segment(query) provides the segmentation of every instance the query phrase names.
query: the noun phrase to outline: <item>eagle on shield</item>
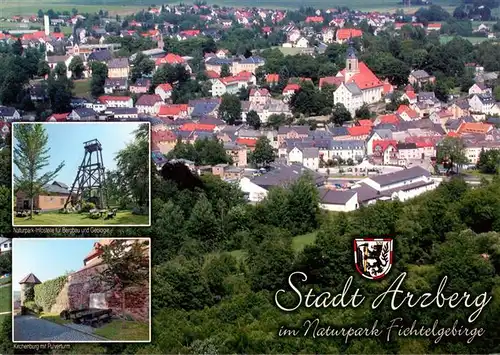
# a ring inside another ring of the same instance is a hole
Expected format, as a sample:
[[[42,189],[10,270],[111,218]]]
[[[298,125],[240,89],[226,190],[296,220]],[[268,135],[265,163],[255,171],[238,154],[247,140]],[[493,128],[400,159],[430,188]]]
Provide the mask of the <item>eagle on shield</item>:
[[[391,268],[393,260],[393,239],[387,238],[380,239],[366,238],[354,239],[354,253],[356,269],[363,277],[374,280],[383,278],[388,273]]]

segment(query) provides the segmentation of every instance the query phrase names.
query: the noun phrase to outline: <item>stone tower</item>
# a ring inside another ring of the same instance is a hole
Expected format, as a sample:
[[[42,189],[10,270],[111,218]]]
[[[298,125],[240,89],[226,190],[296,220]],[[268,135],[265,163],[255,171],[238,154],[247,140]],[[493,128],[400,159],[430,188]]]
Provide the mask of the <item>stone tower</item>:
[[[21,286],[21,305],[24,305],[26,297],[26,292],[30,289],[34,287],[36,285],[41,283],[41,281],[32,273],[30,273],[19,282]]]
[[[347,82],[355,75],[359,73],[359,64],[354,47],[353,46],[352,40],[349,41],[349,46],[347,50],[346,57],[345,81],[346,82]]]

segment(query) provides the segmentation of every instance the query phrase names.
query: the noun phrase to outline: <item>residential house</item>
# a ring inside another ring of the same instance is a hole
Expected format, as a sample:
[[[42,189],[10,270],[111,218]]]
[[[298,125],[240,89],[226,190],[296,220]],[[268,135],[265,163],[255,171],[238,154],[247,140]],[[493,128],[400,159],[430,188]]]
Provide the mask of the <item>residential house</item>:
[[[249,95],[249,100],[251,104],[261,105],[265,105],[271,96],[271,95],[267,89],[263,88],[264,89],[251,89]]]
[[[336,31],[336,42],[340,44],[346,43],[353,38],[360,37],[362,37],[363,33],[360,29],[353,29],[355,28],[349,29],[345,28],[341,28]]]
[[[467,100],[460,100],[453,102],[451,106],[447,109],[452,112],[454,118],[456,119],[461,117],[470,115],[470,106]]]
[[[0,237],[0,254],[4,253],[9,252],[12,250],[12,240],[9,238],[5,238],[1,236]]]
[[[496,141],[474,140],[465,140],[464,143],[465,146],[464,151],[465,156],[468,158],[470,164],[475,165],[478,163],[480,155],[482,151],[487,151],[493,149],[500,149],[500,142]]]
[[[489,114],[495,114],[495,111],[497,111],[496,106],[497,106],[494,97],[489,94],[474,94],[469,100],[470,110],[471,112]]]
[[[308,48],[309,46],[309,41],[304,37],[300,37],[295,43],[295,47],[300,48]]]
[[[372,154],[372,158],[376,163],[384,165],[388,165],[390,164],[395,165],[399,165],[397,150],[397,140],[374,140],[372,144],[373,153]]]
[[[148,92],[151,86],[151,80],[149,79],[144,78],[140,78],[133,84],[131,84],[129,89],[131,93],[140,94],[144,94]]]
[[[113,94],[117,92],[123,92],[127,90],[128,88],[128,80],[125,78],[107,78],[105,81],[104,90],[105,94]]]
[[[44,186],[41,193],[37,194],[33,199],[33,208],[42,210],[43,211],[54,211],[63,208],[70,193],[68,185],[58,181],[54,181],[52,184]],[[24,191],[20,190],[16,192],[15,198],[16,210],[31,210],[31,201],[32,201]]]
[[[160,96],[163,101],[166,101],[171,98],[173,89],[171,85],[168,83],[164,83],[166,84],[161,84],[156,87],[155,90],[155,94]]]
[[[280,146],[284,143],[286,139],[300,139],[307,138],[309,134],[309,130],[310,131],[308,126],[281,126],[278,130],[277,138],[278,146]]]
[[[359,208],[358,197],[356,190],[337,190],[327,187],[319,189],[320,193],[320,202],[319,207],[325,210],[339,212],[348,212],[353,211]]]
[[[47,56],[46,59],[51,71],[54,70],[58,63],[63,63],[67,66],[65,67],[68,68],[73,58],[73,56],[71,55],[65,55],[63,56]],[[67,78],[71,78],[72,76],[72,72],[68,69],[67,71]]]
[[[128,78],[129,74],[129,62],[128,58],[117,58],[110,60],[108,64],[108,78]]]
[[[0,119],[2,119],[6,122],[8,122],[17,121],[21,119],[21,114],[15,108],[11,107],[4,106],[0,106]]]
[[[290,165],[278,164],[273,164],[270,171],[258,176],[252,178],[244,177],[240,179],[239,184],[240,188],[246,196],[249,201],[254,202],[262,201],[266,197],[269,190],[274,187],[283,186],[292,183],[302,176],[306,171],[310,171],[302,166],[294,164]],[[312,172],[313,179],[318,187],[323,186],[325,182],[325,178],[319,174]]]
[[[257,56],[253,56],[246,58],[242,56],[233,61],[231,68],[231,72],[234,76],[242,72],[249,72],[255,75],[257,69],[265,64],[265,60],[262,58]]]
[[[140,96],[136,103],[136,109],[137,107],[139,113],[142,114],[157,115],[159,111],[160,107],[163,102],[162,98],[158,95],[150,95],[147,94]]]
[[[68,121],[95,121],[97,118],[98,114],[93,109],[89,108],[77,108],[72,111],[68,116]]]
[[[240,145],[236,143],[229,142],[224,144],[224,151],[225,149],[227,155],[231,157],[233,162],[233,165],[237,167],[246,167],[248,163],[247,158],[247,147],[243,145]]]
[[[179,119],[180,118],[186,118],[188,115],[188,105],[186,104],[171,104],[169,105],[161,105],[158,113],[158,117],[163,118],[169,118],[175,120]]]
[[[134,106],[133,100],[131,97],[123,96],[99,96],[98,101],[106,105],[105,109],[106,108],[133,108]]]
[[[324,153],[320,153],[323,161],[333,160],[337,160],[341,159],[345,161],[351,159],[355,162],[363,158],[366,154],[365,144],[363,140],[337,140],[335,139],[330,142],[326,155]]]
[[[487,94],[492,95],[492,91],[490,87],[489,89],[484,83],[475,83],[470,87],[468,91],[469,95],[480,94]]]
[[[138,109],[134,107],[131,108],[127,107],[111,107],[105,110],[105,114],[110,116],[110,118],[120,120],[133,120],[138,118]]]
[[[431,84],[435,83],[435,77],[430,75],[424,70],[415,70],[410,73],[408,80],[410,84],[414,87],[421,87],[428,83]]]

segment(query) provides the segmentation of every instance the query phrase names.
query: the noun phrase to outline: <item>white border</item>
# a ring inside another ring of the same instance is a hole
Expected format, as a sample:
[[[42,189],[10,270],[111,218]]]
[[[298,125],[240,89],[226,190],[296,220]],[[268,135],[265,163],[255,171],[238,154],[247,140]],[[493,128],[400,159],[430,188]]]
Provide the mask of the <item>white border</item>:
[[[152,198],[151,194],[152,182],[151,159],[152,161],[151,136],[151,122],[147,121],[126,121],[112,122],[90,121],[76,121],[74,122],[12,122],[11,135],[11,216],[11,223],[13,228],[51,228],[59,227],[62,228],[105,228],[128,227],[151,227],[152,216],[151,215]],[[96,125],[109,124],[123,124],[128,123],[147,124],[149,128],[148,130],[149,134],[149,151],[148,155],[149,175],[149,201],[148,224],[137,224],[139,225],[127,224],[123,225],[117,224],[112,224],[108,225],[104,224],[92,225],[60,225],[56,224],[38,225],[15,225],[14,209],[15,207],[14,179],[14,129],[16,124],[51,124],[55,125],[82,124],[92,124]]]
[[[14,256],[15,244],[22,241],[32,241],[49,242],[53,240],[94,240],[99,238],[65,238],[12,238],[12,265],[11,276],[12,274],[11,300],[12,314],[11,312],[12,328],[11,327],[12,335],[12,343],[17,344],[59,344],[82,343],[94,344],[101,343],[151,343],[152,333],[152,311],[151,307],[152,301],[151,268],[151,238],[101,238],[99,239],[124,240],[147,240],[149,243],[149,306],[149,336],[148,340],[128,341],[109,340],[109,341],[102,340],[96,341],[14,341],[15,328],[14,305],[13,270],[15,267]]]

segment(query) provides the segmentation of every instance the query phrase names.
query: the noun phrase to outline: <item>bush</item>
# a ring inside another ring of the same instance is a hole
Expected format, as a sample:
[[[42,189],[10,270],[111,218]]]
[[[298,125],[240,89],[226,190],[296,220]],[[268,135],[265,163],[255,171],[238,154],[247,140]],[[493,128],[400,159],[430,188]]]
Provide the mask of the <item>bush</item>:
[[[0,275],[2,275],[6,273],[11,273],[12,268],[11,257],[11,253],[9,252],[5,252],[0,255]]]
[[[35,299],[34,289],[32,285],[27,285],[24,287],[26,287],[24,291],[25,297],[25,301],[29,302],[30,301],[34,301]]]
[[[29,311],[33,312],[37,314],[41,313],[43,309],[37,303],[33,301],[26,301],[24,304],[25,311],[24,309],[25,315]],[[22,311],[23,313],[23,310]]]
[[[62,208],[59,210],[59,213],[63,214],[67,214],[69,213],[68,209]]]
[[[96,205],[94,203],[90,202],[84,202],[81,207],[80,212],[89,212],[91,210],[96,208]]]
[[[61,276],[55,279],[49,280],[35,286],[35,302],[42,307],[44,312],[50,312],[51,307],[55,304],[57,297],[67,281],[67,275]]]

